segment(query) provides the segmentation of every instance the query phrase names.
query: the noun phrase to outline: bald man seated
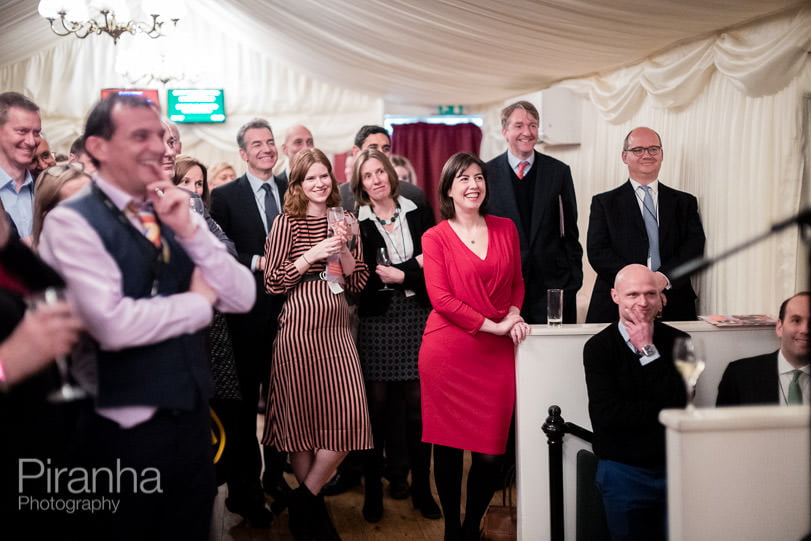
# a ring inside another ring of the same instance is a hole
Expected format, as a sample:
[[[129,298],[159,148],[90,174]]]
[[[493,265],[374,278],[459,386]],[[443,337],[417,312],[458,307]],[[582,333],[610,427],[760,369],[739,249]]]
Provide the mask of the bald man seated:
[[[640,263],[623,267],[617,274],[610,294],[618,309],[618,321],[611,324],[587,341],[583,355],[591,421],[594,433],[593,449],[599,460],[595,481],[602,496],[608,527],[612,540],[662,540],[667,538],[666,494],[665,428],[657,421],[661,409],[684,407],[686,398],[683,381],[674,366],[672,352],[675,339],[688,335],[655,319],[662,305],[661,283],[653,271]]]

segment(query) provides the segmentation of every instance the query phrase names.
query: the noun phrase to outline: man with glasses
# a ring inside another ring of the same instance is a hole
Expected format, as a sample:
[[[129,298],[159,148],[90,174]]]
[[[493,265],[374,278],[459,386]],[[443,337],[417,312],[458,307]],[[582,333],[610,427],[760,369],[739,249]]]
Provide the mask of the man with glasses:
[[[41,137],[40,141],[35,154],[29,166],[29,169],[35,182],[41,172],[57,164],[55,156],[45,138]]]
[[[41,138],[41,120],[38,106],[24,95],[14,92],[0,93],[0,201],[11,219],[21,239],[30,241],[33,224],[34,178],[29,171],[29,167],[35,157]]]
[[[628,181],[616,189],[593,196],[587,238],[587,256],[597,275],[586,319],[588,323],[617,321],[617,311],[609,293],[618,271],[630,263],[643,264],[653,270],[664,289],[665,304],[662,314],[664,321],[696,320],[696,295],[688,277],[671,282],[669,275],[672,270],[687,261],[703,255],[705,237],[698,211],[696,198],[690,194],[666,186],[658,180],[664,153],[660,136],[650,128],[638,127],[630,131],[623,142],[622,159],[628,168]]]

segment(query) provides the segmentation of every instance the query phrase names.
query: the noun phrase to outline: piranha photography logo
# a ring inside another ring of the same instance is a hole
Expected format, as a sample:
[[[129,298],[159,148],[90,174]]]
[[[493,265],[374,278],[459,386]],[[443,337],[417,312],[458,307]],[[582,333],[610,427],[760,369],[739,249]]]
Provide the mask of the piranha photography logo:
[[[98,466],[90,467],[63,467],[52,464],[51,459],[18,458],[18,482],[17,505],[19,511],[52,511],[73,514],[78,512],[101,513],[117,513],[121,502],[121,497],[140,494],[148,495],[162,493],[160,474],[158,468],[146,467],[139,471],[130,467],[122,466],[118,458],[111,467]]]

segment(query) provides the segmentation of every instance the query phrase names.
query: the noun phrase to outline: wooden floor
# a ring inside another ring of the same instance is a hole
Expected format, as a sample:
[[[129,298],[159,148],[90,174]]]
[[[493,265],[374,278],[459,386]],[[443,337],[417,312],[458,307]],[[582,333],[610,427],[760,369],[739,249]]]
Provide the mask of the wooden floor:
[[[343,541],[401,540],[440,541],[443,537],[444,519],[433,520],[425,519],[413,506],[410,498],[403,500],[395,500],[389,497],[387,483],[384,479],[384,515],[380,522],[372,524],[365,521],[361,512],[363,501],[363,488],[359,486],[343,494],[326,498],[326,504]],[[215,503],[210,537],[210,541],[266,541],[270,539],[284,541],[292,539],[288,526],[288,515],[287,510],[275,517],[270,529],[257,529],[247,527],[242,521],[240,516],[229,512],[224,505],[227,489],[224,484],[219,490]],[[288,482],[293,488],[298,485],[292,475],[286,474]],[[261,436],[263,417],[259,416],[258,431]],[[465,461],[465,475],[469,467],[469,457],[466,452]],[[432,478],[432,490],[437,501],[436,492]],[[501,490],[493,498],[501,500]],[[272,502],[268,496],[268,506]],[[463,481],[463,499],[465,485]]]
[[[384,518],[376,524],[367,523],[362,517],[361,510],[363,503],[363,490],[360,486],[343,494],[326,498],[327,505],[336,527],[344,541],[379,540],[441,540],[443,535],[443,520],[429,520],[424,518],[413,507],[410,499],[402,500],[391,499],[386,492],[384,499]],[[288,527],[288,515],[287,510],[275,517],[269,530],[250,528],[241,522],[241,516],[230,513],[225,507],[224,502],[227,490],[224,484],[220,489],[215,503],[212,530],[210,536],[210,541],[292,540]],[[292,486],[297,485],[291,476],[288,480]]]

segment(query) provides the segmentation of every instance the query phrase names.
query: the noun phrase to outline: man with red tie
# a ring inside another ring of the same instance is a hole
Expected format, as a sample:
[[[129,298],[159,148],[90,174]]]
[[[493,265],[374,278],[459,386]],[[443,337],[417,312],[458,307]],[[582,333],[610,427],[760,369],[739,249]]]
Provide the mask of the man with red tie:
[[[576,294],[582,284],[582,248],[580,244],[577,223],[577,207],[573,182],[569,166],[560,161],[535,150],[539,135],[539,113],[534,105],[526,101],[517,101],[501,111],[502,132],[508,144],[508,150],[487,163],[490,203],[489,210],[493,215],[511,218],[519,231],[523,276],[526,289],[522,315],[529,324],[546,323],[546,290],[551,288],[564,289],[563,323],[576,323]]]

